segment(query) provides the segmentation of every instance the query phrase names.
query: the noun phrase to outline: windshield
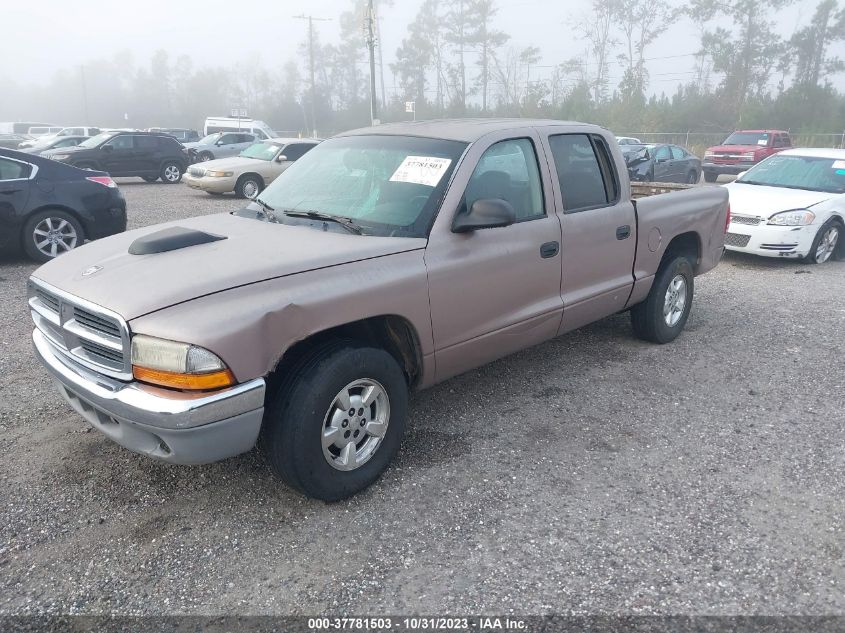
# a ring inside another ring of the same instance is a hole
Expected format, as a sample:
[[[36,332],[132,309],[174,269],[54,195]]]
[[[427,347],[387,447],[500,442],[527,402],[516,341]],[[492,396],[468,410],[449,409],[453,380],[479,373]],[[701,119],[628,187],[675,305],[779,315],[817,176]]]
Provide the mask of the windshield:
[[[98,146],[114,136],[117,133],[113,132],[104,132],[88,139],[79,144],[78,147],[85,148],[93,148]]]
[[[368,235],[423,237],[427,235],[452,172],[466,145],[462,142],[414,137],[373,135],[335,138],[322,143],[297,160],[260,195],[261,200],[275,209],[277,216],[283,218],[283,211],[316,211],[320,213],[350,218]]]
[[[218,140],[222,136],[222,132],[217,132],[208,135],[202,138],[199,142],[201,144],[212,144]]]
[[[749,169],[737,182],[751,184],[833,193],[845,193],[845,161],[828,158],[777,154]]]
[[[724,145],[768,146],[770,134],[766,133],[759,133],[735,132],[728,137],[723,144]]]
[[[271,161],[275,157],[282,145],[274,143],[256,143],[244,150],[240,154],[241,157],[253,158],[267,161]]]

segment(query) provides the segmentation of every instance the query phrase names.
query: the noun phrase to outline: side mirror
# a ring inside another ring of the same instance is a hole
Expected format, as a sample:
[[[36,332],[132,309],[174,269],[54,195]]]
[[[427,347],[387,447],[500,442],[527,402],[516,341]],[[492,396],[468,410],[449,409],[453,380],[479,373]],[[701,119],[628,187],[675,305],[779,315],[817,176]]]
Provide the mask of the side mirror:
[[[501,199],[481,199],[475,201],[467,212],[460,214],[453,220],[452,231],[456,233],[468,232],[480,229],[502,227],[511,225],[516,222],[516,212],[510,203]]]
[[[222,140],[222,139],[215,142],[215,146],[222,146],[224,144]]]
[[[282,163],[288,160],[287,156],[283,154],[281,154],[276,158],[276,162]]]

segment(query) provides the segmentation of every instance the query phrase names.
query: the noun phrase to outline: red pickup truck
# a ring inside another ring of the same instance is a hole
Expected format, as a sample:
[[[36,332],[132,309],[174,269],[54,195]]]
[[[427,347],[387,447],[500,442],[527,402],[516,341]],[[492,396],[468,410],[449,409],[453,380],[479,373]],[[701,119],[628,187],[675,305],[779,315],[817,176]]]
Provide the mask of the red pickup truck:
[[[720,174],[728,174],[737,175],[747,170],[754,165],[773,154],[792,147],[792,143],[788,132],[779,130],[743,130],[734,132],[720,145],[711,147],[706,150],[702,167],[705,180],[709,182],[715,182]]]

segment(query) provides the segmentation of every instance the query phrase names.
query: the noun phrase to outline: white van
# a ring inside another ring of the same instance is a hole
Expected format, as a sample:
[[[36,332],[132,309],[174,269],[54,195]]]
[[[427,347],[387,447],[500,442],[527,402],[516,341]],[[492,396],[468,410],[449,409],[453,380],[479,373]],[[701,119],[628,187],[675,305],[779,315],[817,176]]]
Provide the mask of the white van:
[[[256,136],[258,140],[266,140],[275,136],[273,130],[263,121],[245,118],[213,117],[209,117],[205,120],[204,129],[204,136],[218,132],[241,132],[250,133]]]

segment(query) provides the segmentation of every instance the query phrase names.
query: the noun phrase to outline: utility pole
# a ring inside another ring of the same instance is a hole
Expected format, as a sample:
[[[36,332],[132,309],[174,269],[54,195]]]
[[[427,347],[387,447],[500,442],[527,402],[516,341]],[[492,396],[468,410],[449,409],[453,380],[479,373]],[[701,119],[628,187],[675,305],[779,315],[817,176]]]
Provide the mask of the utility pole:
[[[82,92],[83,99],[84,113],[84,121],[87,126],[89,123],[88,100],[87,95],[87,89],[84,70],[84,65],[79,65],[80,72]]]
[[[367,13],[365,19],[366,41],[369,52],[370,80],[371,123],[373,125],[379,124],[378,117],[376,87],[375,62],[375,48],[376,44],[375,25],[375,13],[373,4],[373,0],[368,0]]]
[[[315,104],[316,100],[315,79],[314,50],[314,38],[313,23],[315,20],[320,21],[330,21],[330,18],[316,18],[311,15],[306,15],[302,15],[294,16],[295,19],[303,19],[308,21],[308,40],[309,62],[310,86],[310,108],[312,132],[312,138],[317,136],[315,113]]]

